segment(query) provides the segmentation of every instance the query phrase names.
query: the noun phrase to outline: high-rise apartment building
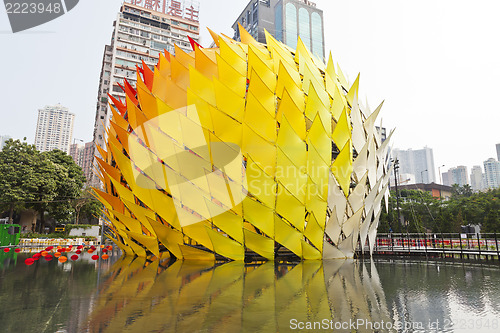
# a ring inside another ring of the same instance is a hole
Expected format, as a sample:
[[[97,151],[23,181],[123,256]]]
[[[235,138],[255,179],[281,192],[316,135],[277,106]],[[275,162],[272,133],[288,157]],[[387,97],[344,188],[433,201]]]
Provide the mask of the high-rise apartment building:
[[[105,45],[100,79],[93,139],[95,144],[103,148],[106,137],[106,129],[112,116],[109,106],[108,94],[125,103],[124,82],[125,78],[134,89],[136,82],[136,66],[142,66],[142,61],[152,69],[159,62],[159,53],[166,51],[175,54],[175,45],[187,53],[192,51],[189,37],[198,43],[199,39],[199,4],[193,1],[183,0],[125,0],[121,7],[115,22],[110,45]],[[91,183],[95,186],[96,180]]]
[[[470,177],[470,184],[473,190],[476,191],[481,191],[483,188],[483,183],[482,185],[483,179],[483,175],[481,167],[477,165],[472,167]]]
[[[496,144],[497,160],[500,161],[500,143],[498,144]]]
[[[5,145],[6,141],[12,138],[13,137],[11,137],[7,135],[2,135],[4,136],[0,136],[0,150],[2,150]]]
[[[399,167],[400,165],[399,173],[404,174],[414,174],[416,183],[431,183],[436,181],[435,167],[432,148],[424,147],[423,149],[415,150],[410,149],[406,150],[396,149],[398,148],[393,149],[392,154],[393,158],[399,160]]]
[[[81,167],[85,177],[87,179],[87,183],[91,182],[93,175],[93,168],[92,168],[94,156],[94,142],[89,142],[84,144],[80,143],[75,143],[70,145],[70,150],[69,154],[73,159],[77,165]]]
[[[493,158],[489,158],[489,159],[483,162],[484,167],[485,171],[484,182],[484,187],[487,188],[496,188],[500,187],[500,162],[496,160]]]
[[[469,182],[467,167],[465,166],[458,166],[456,167],[451,168],[446,172],[442,173],[443,181],[443,185],[451,186],[455,184],[458,184],[459,186],[463,186],[470,183]]]
[[[258,42],[265,42],[264,28],[266,30],[278,40],[295,49],[297,46],[297,41],[299,36],[312,53],[322,60],[325,55],[324,34],[323,11],[317,8],[316,3],[306,0],[251,0],[242,12],[233,25],[235,32],[234,39],[239,40],[240,38],[238,27],[239,22]]]
[[[69,112],[69,109],[59,104],[52,106],[46,106],[43,108],[38,110],[38,118],[34,143],[37,149],[42,152],[57,149],[69,153],[69,149],[73,134],[73,128],[75,115]]]

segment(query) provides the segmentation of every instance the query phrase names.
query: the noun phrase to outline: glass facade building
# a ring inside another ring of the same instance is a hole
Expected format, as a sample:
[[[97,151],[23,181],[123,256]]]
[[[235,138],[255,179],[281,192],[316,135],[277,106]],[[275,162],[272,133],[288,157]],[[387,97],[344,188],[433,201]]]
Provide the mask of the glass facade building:
[[[265,43],[265,35],[264,30],[266,30],[278,40],[295,49],[297,45],[298,36],[306,46],[314,55],[323,60],[325,55],[323,17],[323,11],[317,8],[315,3],[307,0],[252,0],[247,5],[233,25],[235,40],[240,40],[238,28],[238,22],[259,42]]]

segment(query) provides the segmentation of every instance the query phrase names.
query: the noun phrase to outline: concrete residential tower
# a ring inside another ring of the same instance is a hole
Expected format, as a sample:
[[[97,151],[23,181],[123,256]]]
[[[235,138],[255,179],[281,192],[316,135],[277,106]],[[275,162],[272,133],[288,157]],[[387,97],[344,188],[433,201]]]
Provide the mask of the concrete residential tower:
[[[69,149],[73,134],[73,128],[75,115],[69,112],[69,109],[59,104],[52,106],[46,106],[43,108],[38,110],[38,118],[34,143],[37,149],[42,152],[58,149],[69,154]]]
[[[425,147],[422,149],[417,150],[407,149],[409,150],[393,149],[392,154],[394,159],[399,159],[400,171],[401,174],[414,174],[416,183],[429,183],[436,182],[434,161],[432,148]]]

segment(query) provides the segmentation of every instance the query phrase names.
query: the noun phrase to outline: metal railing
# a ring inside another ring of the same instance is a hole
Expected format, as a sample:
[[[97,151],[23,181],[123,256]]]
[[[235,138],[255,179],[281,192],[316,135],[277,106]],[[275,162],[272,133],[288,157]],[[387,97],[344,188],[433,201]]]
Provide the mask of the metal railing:
[[[390,233],[388,234],[377,234],[374,251],[374,253],[383,254],[396,254],[407,253],[423,254],[451,254],[463,256],[468,255],[486,256],[486,258],[495,256],[500,260],[499,242],[497,233],[472,233],[467,234],[463,233]]]

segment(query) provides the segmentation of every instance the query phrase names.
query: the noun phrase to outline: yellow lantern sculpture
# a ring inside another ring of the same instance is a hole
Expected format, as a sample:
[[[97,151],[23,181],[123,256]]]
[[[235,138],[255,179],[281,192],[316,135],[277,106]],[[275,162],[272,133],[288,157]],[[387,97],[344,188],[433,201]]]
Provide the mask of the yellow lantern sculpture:
[[[327,66],[309,51],[299,38],[297,49],[293,50],[266,33],[266,44],[258,43],[240,26],[242,42],[238,42],[211,32],[217,47],[208,49],[194,44],[194,52],[187,53],[176,47],[175,56],[165,52],[153,70],[145,65],[138,70],[136,89],[125,82],[126,104],[113,98],[113,116],[107,135],[106,147],[97,147],[99,154],[96,158],[104,190],[95,189],[95,194],[104,205],[104,213],[109,222],[108,236],[128,255],[144,257],[152,254],[158,258],[168,254],[179,259],[208,260],[224,259],[239,260],[271,260],[285,258],[315,259],[352,258],[358,246],[363,250],[367,241],[371,255],[381,211],[382,198],[386,195],[390,172],[387,161],[388,139],[383,142],[375,124],[381,105],[373,112],[358,103],[357,97],[359,76],[350,87],[338,66],[336,71],[330,56]]]

